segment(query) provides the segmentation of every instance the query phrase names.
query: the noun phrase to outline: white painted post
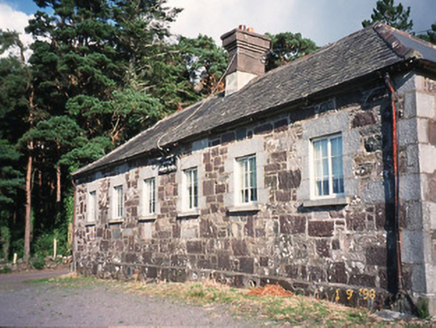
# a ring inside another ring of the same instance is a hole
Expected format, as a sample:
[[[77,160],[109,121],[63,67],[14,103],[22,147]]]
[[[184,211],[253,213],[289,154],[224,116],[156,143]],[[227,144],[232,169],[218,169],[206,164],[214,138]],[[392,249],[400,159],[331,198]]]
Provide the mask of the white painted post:
[[[14,253],[13,258],[13,264],[16,264],[17,260],[17,253]]]
[[[53,256],[54,260],[56,259],[57,251],[57,241],[55,237],[54,239],[54,243],[53,252]]]

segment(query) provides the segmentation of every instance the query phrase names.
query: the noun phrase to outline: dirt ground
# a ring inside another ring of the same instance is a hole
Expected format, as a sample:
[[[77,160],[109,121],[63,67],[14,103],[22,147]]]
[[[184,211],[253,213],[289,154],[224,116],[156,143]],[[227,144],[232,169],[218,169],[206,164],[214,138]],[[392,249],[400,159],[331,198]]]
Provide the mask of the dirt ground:
[[[104,326],[108,327],[119,326],[160,327],[235,327],[248,328],[265,327],[266,323],[255,321],[247,321],[241,318],[236,318],[227,313],[225,307],[196,307],[178,303],[167,299],[122,292],[100,285],[81,287],[58,287],[53,283],[30,283],[26,280],[35,279],[41,279],[65,274],[67,270],[49,271],[0,275],[0,326],[64,327],[79,326]]]

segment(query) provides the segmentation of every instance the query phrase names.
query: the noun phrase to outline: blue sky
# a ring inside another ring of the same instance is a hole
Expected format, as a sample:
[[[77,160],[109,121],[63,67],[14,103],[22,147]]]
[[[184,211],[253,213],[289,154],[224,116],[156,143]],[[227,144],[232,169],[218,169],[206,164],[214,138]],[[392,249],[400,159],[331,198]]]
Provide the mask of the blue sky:
[[[38,8],[35,3],[31,0],[0,0],[0,3],[5,3],[9,4],[12,8],[25,13],[29,15],[35,13],[38,9]]]
[[[253,27],[256,32],[261,33],[269,32],[274,33],[289,31],[294,33],[299,32],[305,37],[312,39],[320,46],[333,42],[360,29],[362,20],[369,19],[377,0],[168,0],[168,5],[185,8],[172,27],[172,32],[190,37],[195,37],[199,34],[205,34],[211,36],[220,44],[219,36],[241,24]],[[0,28],[15,28],[19,23],[24,24],[24,16],[33,14],[38,8],[32,0],[0,0]],[[414,30],[418,32],[430,28],[431,24],[436,22],[436,0],[400,0],[404,6],[411,6]],[[14,15],[4,9],[1,4],[10,6]],[[20,19],[15,18],[20,13]],[[395,0],[397,5],[399,0]]]

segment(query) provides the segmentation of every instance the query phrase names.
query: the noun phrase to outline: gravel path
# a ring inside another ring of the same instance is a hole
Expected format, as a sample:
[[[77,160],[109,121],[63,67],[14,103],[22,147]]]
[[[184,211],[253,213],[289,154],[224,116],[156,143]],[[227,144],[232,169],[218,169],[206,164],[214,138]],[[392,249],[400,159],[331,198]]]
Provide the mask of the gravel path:
[[[89,326],[130,326],[153,327],[234,327],[249,328],[264,327],[265,323],[254,321],[246,321],[235,318],[226,312],[224,307],[196,307],[178,303],[167,299],[122,292],[98,284],[84,287],[56,287],[54,283],[24,283],[22,277],[18,279],[12,275],[0,276],[0,326],[30,326],[34,327]]]

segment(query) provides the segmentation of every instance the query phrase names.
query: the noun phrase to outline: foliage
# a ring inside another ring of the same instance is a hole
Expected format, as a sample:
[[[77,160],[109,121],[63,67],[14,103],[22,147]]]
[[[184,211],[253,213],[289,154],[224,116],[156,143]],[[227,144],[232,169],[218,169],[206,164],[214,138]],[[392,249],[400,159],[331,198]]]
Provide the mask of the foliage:
[[[369,26],[376,22],[381,22],[403,31],[411,31],[413,27],[413,21],[409,20],[410,12],[410,7],[404,8],[400,2],[396,7],[394,4],[394,0],[378,0],[376,3],[376,8],[373,9],[373,14],[371,14],[371,20],[365,20],[362,22],[362,26],[365,27]]]
[[[6,260],[8,260],[9,256],[9,250],[11,238],[11,235],[10,230],[8,226],[2,225],[4,226],[0,226],[0,242],[2,250],[1,256]]]
[[[14,144],[21,134],[25,132],[27,128],[26,124],[27,104],[26,94],[29,80],[25,69],[17,58],[11,56],[4,58],[0,58],[0,139],[5,139],[9,141],[9,143]]]
[[[36,257],[38,258],[36,258],[32,260],[32,264],[33,268],[34,268],[38,270],[40,270],[44,269],[45,265],[45,261],[44,258]]]
[[[225,53],[223,48],[217,46],[212,38],[204,35],[200,35],[196,38],[192,39],[193,38],[180,37],[178,45],[180,52],[182,61],[181,65],[188,79],[184,79],[185,83],[189,82],[193,84],[195,88],[196,94],[192,98],[198,100],[199,95],[208,96],[217,88],[219,92],[223,90],[223,85],[218,85],[218,83],[226,69],[228,64],[227,54]]]
[[[416,36],[426,41],[436,45],[436,23],[435,23],[431,25],[431,29],[426,32],[426,34],[421,34]]]
[[[39,235],[33,243],[33,247],[35,256],[44,258],[48,256],[53,256],[54,246],[54,239],[58,240],[57,241],[57,254],[63,255],[67,255],[67,230],[65,227],[61,227],[61,229],[56,229],[49,233],[43,233]]]
[[[267,33],[267,35],[271,40],[271,50],[267,53],[266,60],[266,71],[268,71],[278,67],[298,58],[302,57],[313,52],[317,50],[318,48],[315,43],[309,39],[303,38],[300,33],[283,32],[285,33],[274,34],[276,35]]]
[[[108,152],[113,149],[113,145],[109,137],[99,136],[101,137],[96,137],[90,140],[84,138],[80,140],[77,147],[71,150],[67,153],[62,156],[59,162],[62,165],[68,167],[70,174],[83,166],[98,159]]]
[[[0,215],[2,216],[6,206],[12,204],[17,194],[19,189],[22,187],[23,181],[21,172],[16,168],[20,155],[16,149],[5,139],[0,139],[0,208]]]
[[[23,258],[24,252],[24,239],[22,236],[23,234],[21,233],[19,234],[12,235],[11,241],[11,245],[12,253],[17,253],[17,257],[19,258]]]
[[[427,298],[425,297],[420,297],[416,303],[417,312],[417,316],[422,319],[429,319],[431,316],[429,310],[429,302]]]
[[[2,268],[1,266],[0,273],[3,274],[7,274],[12,272],[11,268],[5,265]]]

